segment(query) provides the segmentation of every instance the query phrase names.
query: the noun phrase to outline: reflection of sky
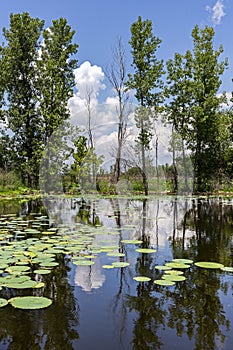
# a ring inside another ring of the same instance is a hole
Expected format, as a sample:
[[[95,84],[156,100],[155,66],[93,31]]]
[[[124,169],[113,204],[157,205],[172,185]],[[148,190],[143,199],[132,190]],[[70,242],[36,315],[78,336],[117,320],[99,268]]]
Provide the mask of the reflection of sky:
[[[96,215],[98,215],[103,226],[103,233],[99,233],[95,236],[94,243],[100,245],[116,245],[118,247],[121,239],[140,239],[142,234],[143,226],[143,205],[141,201],[134,201],[126,199],[119,199],[117,208],[117,200],[110,201],[105,199],[95,201],[95,205]],[[188,207],[192,203],[189,200],[185,206],[183,198],[177,200],[177,215],[174,217],[174,198],[164,197],[164,199],[151,199],[147,201],[146,206],[145,232],[146,236],[150,237],[150,246],[157,250],[156,257],[158,265],[164,264],[164,262],[173,258],[169,240],[174,234],[176,238],[182,237],[182,231],[181,222]],[[106,271],[102,267],[103,264],[111,264],[112,261],[116,261],[116,258],[110,258],[106,256],[106,252],[101,254],[104,263],[100,263],[100,256],[94,259],[95,264],[91,266],[76,266],[74,279],[75,285],[80,287],[87,292],[102,287],[105,280]],[[55,208],[59,208],[60,217],[59,221],[66,225],[71,225],[75,223],[75,217],[78,212],[78,205],[72,209],[70,199],[62,200],[62,205],[56,204]],[[134,255],[136,247],[127,245],[128,257],[130,257],[130,263],[132,263],[131,259],[135,259]],[[186,230],[184,245],[186,249],[190,238],[194,235],[191,230]],[[115,213],[118,208],[120,212],[121,224],[121,228],[117,227]],[[109,234],[113,231],[118,231],[119,235]]]

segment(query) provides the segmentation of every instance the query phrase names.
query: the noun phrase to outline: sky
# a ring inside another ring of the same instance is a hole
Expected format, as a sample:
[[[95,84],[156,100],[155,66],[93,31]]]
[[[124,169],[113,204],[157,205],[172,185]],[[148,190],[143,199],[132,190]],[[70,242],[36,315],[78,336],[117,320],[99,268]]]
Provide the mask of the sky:
[[[227,57],[229,61],[229,67],[223,75],[220,92],[226,91],[230,94],[233,89],[233,42],[232,38],[233,28],[233,0],[119,0],[115,2],[106,0],[0,0],[0,29],[9,25],[9,13],[21,13],[26,11],[33,17],[38,17],[45,20],[45,27],[51,26],[52,20],[64,17],[75,32],[74,40],[79,46],[77,56],[79,68],[75,71],[76,84],[75,95],[69,103],[72,116],[81,122],[84,118],[81,111],[85,108],[85,94],[87,83],[92,89],[92,104],[100,109],[102,117],[97,118],[102,120],[98,127],[96,138],[103,136],[104,124],[114,125],[114,109],[111,104],[115,101],[113,93],[104,74],[104,70],[112,61],[112,50],[116,44],[117,38],[121,37],[125,48],[127,68],[130,72],[131,57],[129,44],[130,36],[130,27],[140,14],[143,20],[148,19],[152,20],[154,34],[162,40],[161,45],[157,52],[157,56],[165,61],[173,57],[175,52],[183,53],[187,50],[192,48],[191,32],[196,24],[201,28],[208,26],[213,26],[215,30],[215,49],[222,43],[224,51],[221,57],[223,59]],[[115,134],[112,126],[105,133],[104,140],[110,143]],[[109,112],[108,119],[99,105],[104,105]],[[4,40],[0,32],[0,42]]]

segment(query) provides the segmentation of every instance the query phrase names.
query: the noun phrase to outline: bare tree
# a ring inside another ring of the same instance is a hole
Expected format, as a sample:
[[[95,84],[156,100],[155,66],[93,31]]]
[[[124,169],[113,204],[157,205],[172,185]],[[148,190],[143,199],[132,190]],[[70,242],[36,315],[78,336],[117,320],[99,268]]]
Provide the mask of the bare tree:
[[[89,148],[93,149],[94,147],[94,141],[92,131],[92,107],[91,103],[92,101],[93,89],[91,86],[87,86],[86,88],[85,95],[85,106],[87,110],[88,116],[87,126],[87,130],[89,138]]]
[[[128,107],[129,97],[125,90],[126,73],[125,50],[123,46],[120,36],[117,41],[116,45],[112,52],[113,59],[111,65],[106,67],[105,73],[108,80],[112,86],[116,94],[118,101],[117,109],[118,121],[118,129],[117,146],[115,158],[115,162],[112,175],[110,181],[112,184],[116,184],[119,180],[120,175],[121,171],[121,156],[124,140],[126,136],[127,123],[128,119],[129,111]]]

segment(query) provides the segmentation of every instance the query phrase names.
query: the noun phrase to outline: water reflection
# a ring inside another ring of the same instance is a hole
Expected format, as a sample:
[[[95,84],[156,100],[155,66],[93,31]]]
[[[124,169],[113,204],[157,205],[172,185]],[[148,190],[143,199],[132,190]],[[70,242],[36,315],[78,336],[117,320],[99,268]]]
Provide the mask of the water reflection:
[[[233,328],[232,301],[232,276],[218,270],[210,270],[199,268],[194,265],[184,273],[186,280],[171,287],[160,287],[152,282],[163,274],[155,269],[155,265],[161,265],[173,258],[190,258],[196,261],[206,260],[219,262],[227,266],[233,266],[233,201],[219,198],[158,197],[153,199],[141,200],[113,198],[109,200],[105,199],[88,200],[81,198],[68,198],[48,200],[45,208],[40,203],[22,203],[17,207],[9,209],[26,216],[35,211],[49,214],[52,225],[71,226],[82,223],[94,230],[107,228],[104,239],[99,230],[92,240],[96,246],[103,244],[117,246],[117,251],[125,254],[124,258],[112,258],[101,252],[95,259],[95,264],[91,266],[73,266],[68,256],[58,255],[59,268],[55,268],[52,275],[45,275],[46,286],[43,295],[53,299],[54,303],[50,308],[32,312],[15,310],[11,307],[0,309],[1,315],[0,334],[1,348],[12,349],[65,349],[77,349],[86,350],[94,346],[95,350],[104,349],[120,350],[124,349],[145,350],[149,349],[174,350],[211,350],[218,349],[231,350]],[[135,252],[136,246],[121,243],[123,239],[142,239],[141,247],[157,248],[156,254],[146,254]],[[114,260],[122,260],[130,262],[130,267],[105,271],[101,265],[110,263]],[[132,278],[137,275],[144,275],[151,278],[151,282],[137,283]],[[5,291],[1,291],[1,297],[9,298]],[[5,214],[7,205],[0,207]],[[118,234],[112,235],[115,230]]]

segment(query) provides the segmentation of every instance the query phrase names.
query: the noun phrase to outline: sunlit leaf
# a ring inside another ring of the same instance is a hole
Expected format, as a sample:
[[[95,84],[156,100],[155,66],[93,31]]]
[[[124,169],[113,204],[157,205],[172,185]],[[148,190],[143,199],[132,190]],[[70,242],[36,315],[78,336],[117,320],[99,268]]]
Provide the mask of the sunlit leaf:
[[[159,280],[154,280],[154,281],[153,283],[158,285],[165,286],[170,286],[175,285],[175,282],[163,279]]]
[[[145,248],[139,248],[135,250],[138,252],[147,254],[151,253],[155,253],[157,251],[155,249]]]
[[[225,266],[219,263],[213,262],[204,261],[202,262],[195,262],[195,265],[199,267],[206,268],[215,269],[222,268]]]
[[[0,298],[0,307],[3,307],[7,305],[8,304],[8,300],[4,299],[5,298]]]
[[[18,297],[12,298],[8,301],[13,307],[23,309],[38,309],[45,308],[51,305],[52,304],[52,300],[44,297],[32,296],[24,296],[22,297]]]
[[[132,278],[134,279],[134,280],[138,282],[147,282],[151,280],[151,278],[144,276],[137,276]]]

